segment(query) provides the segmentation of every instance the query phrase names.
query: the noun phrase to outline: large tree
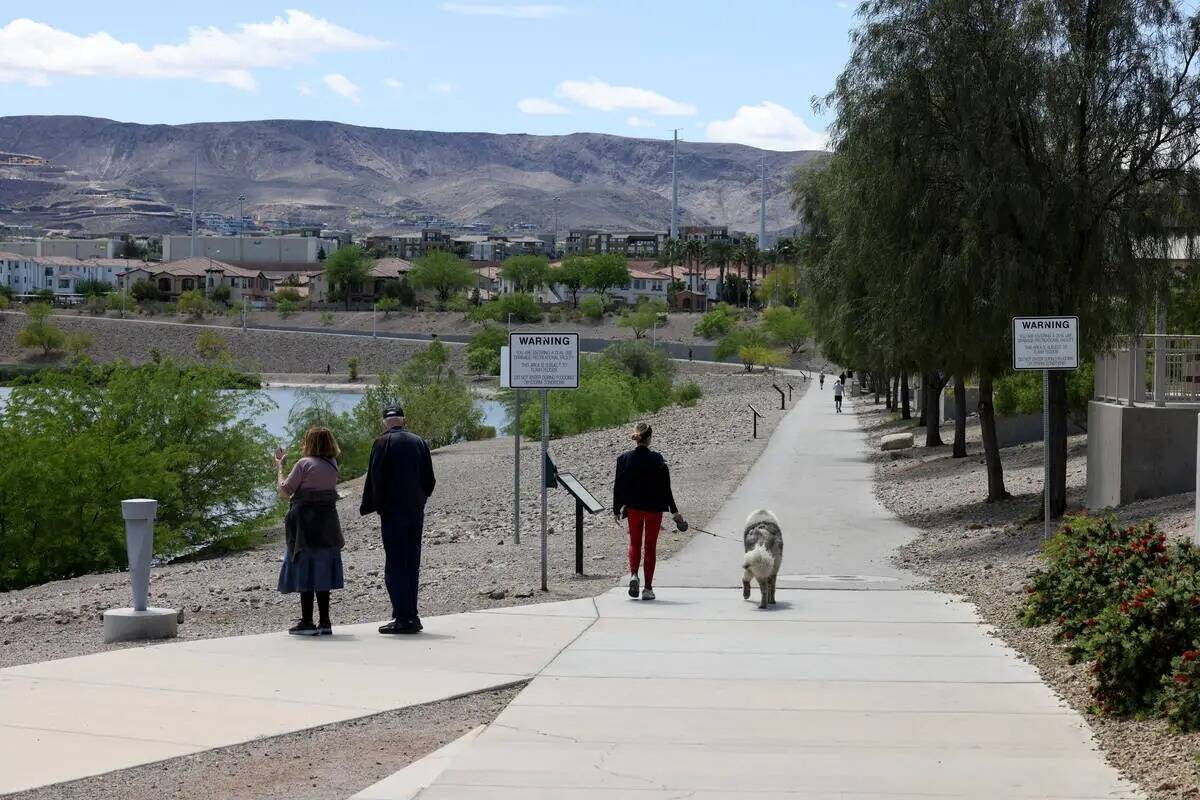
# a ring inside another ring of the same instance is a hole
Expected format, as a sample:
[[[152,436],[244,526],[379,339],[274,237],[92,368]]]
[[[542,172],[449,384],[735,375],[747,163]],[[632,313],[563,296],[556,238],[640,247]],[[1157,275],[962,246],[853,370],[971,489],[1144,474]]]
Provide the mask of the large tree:
[[[590,258],[585,256],[567,256],[560,265],[550,271],[550,282],[565,287],[571,296],[572,307],[578,308],[578,292],[587,285],[591,267]]]
[[[549,262],[546,257],[538,255],[514,255],[506,259],[500,267],[500,277],[513,283],[516,293],[533,293],[547,285],[550,279],[550,271]]]
[[[327,284],[331,291],[331,297],[343,300],[348,310],[351,294],[355,288],[363,285],[370,275],[372,262],[363,249],[356,245],[349,245],[338,249],[323,261],[323,268]]]
[[[418,288],[432,289],[436,292],[440,304],[444,305],[455,292],[466,290],[474,286],[476,282],[476,274],[467,262],[450,252],[441,250],[435,250],[416,260],[409,275],[411,283]]]
[[[586,286],[598,293],[603,301],[607,302],[609,291],[614,288],[620,288],[629,286],[631,279],[626,257],[622,255],[605,253],[591,256]]]

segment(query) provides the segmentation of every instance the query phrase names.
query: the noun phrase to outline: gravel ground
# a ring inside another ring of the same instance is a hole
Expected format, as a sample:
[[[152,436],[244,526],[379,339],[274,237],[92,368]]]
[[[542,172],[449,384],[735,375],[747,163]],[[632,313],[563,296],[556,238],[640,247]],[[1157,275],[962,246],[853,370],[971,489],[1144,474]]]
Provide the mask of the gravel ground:
[[[275,373],[323,373],[328,364],[336,376],[344,376],[348,358],[359,357],[362,373],[374,373],[382,369],[394,369],[427,344],[386,339],[372,339],[290,332],[230,329],[220,331],[236,366],[249,371]],[[66,333],[84,331],[93,336],[93,345],[88,355],[98,363],[123,359],[135,364],[150,362],[154,348],[164,355],[187,361],[197,361],[196,340],[210,326],[139,320],[135,322],[60,314],[54,321]],[[15,337],[23,324],[23,314],[0,311],[0,361],[18,362],[40,352],[19,348]],[[463,357],[464,348],[450,344],[451,357],[457,361]]]
[[[585,519],[585,577],[574,576],[574,503],[563,489],[550,492],[549,593],[539,591],[540,504],[537,444],[522,444],[521,545],[511,544],[512,496],[512,439],[499,439],[450,446],[433,454],[439,484],[427,509],[421,588],[422,614],[428,616],[492,607],[591,596],[609,589],[625,571],[625,535],[606,511]],[[694,378],[705,391],[696,408],[671,407],[647,418],[656,429],[656,445],[671,463],[676,499],[689,521],[704,527],[757,458],[783,412],[773,408],[772,375],[740,373],[739,368],[698,364],[680,366],[680,378]],[[282,547],[277,534],[271,542],[251,551],[155,569],[150,591],[154,604],[183,610],[180,638],[195,639],[283,630],[298,616],[298,600],[274,592]],[[0,667],[78,655],[126,645],[103,645],[98,615],[105,608],[129,605],[126,575],[107,572],[0,594]],[[346,498],[339,504],[344,527],[347,588],[334,594],[332,612],[335,624],[384,620],[389,605],[382,582],[383,555],[376,517],[360,518],[357,511],[362,482],[353,481],[341,486]],[[629,446],[626,426],[552,441],[550,451],[560,470],[573,472],[607,506],[611,500],[611,473],[617,455]],[[660,556],[667,557],[686,542],[690,534],[677,534],[671,525],[660,541]],[[752,440],[746,402],[765,410],[758,440]]]
[[[29,791],[5,796],[14,800],[160,800],[167,797],[200,800],[344,800],[482,724],[493,721],[520,689],[516,687],[390,712],[277,737],[269,738]]]
[[[968,427],[968,458],[954,460],[950,455],[953,426],[942,428],[946,447],[928,449],[921,447],[894,456],[871,449],[876,466],[876,491],[884,505],[921,533],[899,552],[896,561],[927,576],[932,587],[968,597],[1005,641],[1036,667],[1045,681],[1086,718],[1109,761],[1138,782],[1153,800],[1200,796],[1200,773],[1197,766],[1200,734],[1180,735],[1171,733],[1163,720],[1112,719],[1090,713],[1090,677],[1087,664],[1070,665],[1062,649],[1052,641],[1052,628],[1026,628],[1019,620],[1026,576],[1040,565],[1037,555],[1043,541],[1042,522],[1035,519],[1041,503],[1042,455],[1040,443],[1003,450],[1006,486],[1015,497],[1006,503],[986,503],[986,475],[977,423]],[[1194,495],[1190,493],[1136,503],[1119,510],[1123,523],[1154,518],[1169,536],[1189,536],[1192,527]],[[1085,504],[1087,436],[1069,439],[1068,509],[1082,509]],[[874,445],[880,435],[905,429],[910,424],[865,403],[859,403],[860,419]],[[918,445],[924,441],[923,429],[916,431]]]

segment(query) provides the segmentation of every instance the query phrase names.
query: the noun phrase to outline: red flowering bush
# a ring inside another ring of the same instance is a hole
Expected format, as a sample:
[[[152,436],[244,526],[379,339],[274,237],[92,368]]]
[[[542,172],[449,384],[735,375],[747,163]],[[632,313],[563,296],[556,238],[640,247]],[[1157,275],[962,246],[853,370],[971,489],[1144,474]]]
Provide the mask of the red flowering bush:
[[[1162,689],[1160,703],[1161,709],[1174,729],[1183,732],[1200,730],[1200,643],[1193,643],[1192,647],[1171,660],[1170,672],[1162,677]]]
[[[1096,623],[1088,645],[1095,658],[1092,668],[1096,681],[1092,693],[1101,712],[1114,714],[1125,714],[1151,710],[1158,706],[1164,676],[1172,675],[1172,658],[1190,648],[1200,636],[1200,557],[1190,543],[1181,543],[1172,548],[1169,572],[1139,585],[1132,596],[1104,610]]]
[[[1027,625],[1057,624],[1056,639],[1069,643],[1068,650],[1073,660],[1090,658],[1092,654],[1090,643],[1098,619],[1105,609],[1126,599],[1138,585],[1165,571],[1169,565],[1165,536],[1156,530],[1153,524],[1118,528],[1111,519],[1080,515],[1066,518],[1058,533],[1045,546],[1043,552],[1048,567],[1031,575],[1023,618]]]

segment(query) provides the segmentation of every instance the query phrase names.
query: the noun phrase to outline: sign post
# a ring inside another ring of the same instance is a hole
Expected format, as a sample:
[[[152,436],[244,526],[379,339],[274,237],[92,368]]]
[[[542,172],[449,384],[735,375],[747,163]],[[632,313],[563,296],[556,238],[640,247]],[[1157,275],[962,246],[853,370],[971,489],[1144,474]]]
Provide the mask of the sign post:
[[[1040,370],[1043,374],[1043,428],[1044,450],[1044,483],[1043,490],[1044,538],[1050,538],[1050,419],[1049,408],[1050,402],[1049,375],[1051,370],[1073,370],[1078,368],[1078,316],[1059,316],[1055,317],[1013,317],[1013,370],[1023,371]]]
[[[520,390],[514,390],[514,442],[513,523],[513,545],[520,545],[520,419],[521,415],[520,406]],[[500,387],[505,388],[511,388],[511,382],[509,374],[509,347],[505,345],[501,347],[500,360]]]
[[[509,336],[508,357],[508,376],[512,389],[541,389],[542,471],[541,557],[541,589],[548,591],[548,485],[547,478],[549,423],[548,389],[577,389],[579,384],[579,333],[529,333],[511,332]]]

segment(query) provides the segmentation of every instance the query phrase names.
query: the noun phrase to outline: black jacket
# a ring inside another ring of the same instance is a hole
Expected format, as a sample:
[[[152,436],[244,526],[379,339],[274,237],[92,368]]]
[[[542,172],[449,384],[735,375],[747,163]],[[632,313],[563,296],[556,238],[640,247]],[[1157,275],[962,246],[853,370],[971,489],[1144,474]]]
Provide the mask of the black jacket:
[[[345,545],[336,506],[338,498],[336,489],[322,490],[302,489],[296,491],[291,497],[288,511],[285,517],[285,535],[287,547],[295,561],[301,552],[308,549],[331,548],[341,550]]]
[[[678,510],[672,494],[668,465],[660,454],[645,447],[638,447],[618,457],[614,485],[612,506],[614,513],[618,513],[623,507],[651,512],[669,511],[676,514]]]
[[[423,439],[403,429],[392,429],[377,438],[373,444],[360,507],[360,514],[380,513],[417,514],[423,512],[427,499],[432,493],[436,484],[429,447]]]

